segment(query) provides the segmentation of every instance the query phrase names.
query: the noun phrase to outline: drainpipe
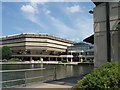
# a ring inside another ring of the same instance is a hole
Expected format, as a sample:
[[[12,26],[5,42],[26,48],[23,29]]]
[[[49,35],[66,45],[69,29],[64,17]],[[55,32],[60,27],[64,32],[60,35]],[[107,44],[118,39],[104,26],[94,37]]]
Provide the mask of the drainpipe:
[[[106,26],[107,32],[106,30],[107,38],[107,61],[110,62],[111,62],[111,42],[110,29],[110,18],[109,13],[110,15],[109,6],[109,2],[106,2]]]

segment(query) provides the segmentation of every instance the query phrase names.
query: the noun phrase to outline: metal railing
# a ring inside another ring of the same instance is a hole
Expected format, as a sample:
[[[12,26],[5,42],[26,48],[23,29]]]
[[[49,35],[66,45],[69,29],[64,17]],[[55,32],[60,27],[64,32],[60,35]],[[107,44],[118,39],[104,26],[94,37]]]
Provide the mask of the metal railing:
[[[17,86],[20,85],[26,86],[27,84],[35,82],[42,82],[50,80],[55,80],[56,78],[56,67],[52,67],[54,68],[42,68],[28,69],[13,70],[6,70],[0,71],[1,74],[2,72],[2,82],[0,82],[1,83],[3,88],[6,87],[4,88],[9,87],[13,87],[17,85]]]

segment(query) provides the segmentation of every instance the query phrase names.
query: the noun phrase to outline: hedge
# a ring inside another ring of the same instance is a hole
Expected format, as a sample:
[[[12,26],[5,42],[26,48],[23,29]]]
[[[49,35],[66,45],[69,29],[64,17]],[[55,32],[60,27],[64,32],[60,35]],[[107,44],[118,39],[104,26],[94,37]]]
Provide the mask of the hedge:
[[[11,62],[19,62],[21,60],[18,58],[12,58],[8,61]]]
[[[74,89],[79,90],[81,88],[87,89],[87,90],[92,88],[93,90],[93,88],[102,90],[103,89],[109,89],[107,88],[114,89],[119,88],[120,90],[120,72],[119,74],[120,67],[120,63],[116,63],[110,62],[112,63],[108,63],[97,69],[90,74],[86,75],[83,79],[78,81],[74,88]]]

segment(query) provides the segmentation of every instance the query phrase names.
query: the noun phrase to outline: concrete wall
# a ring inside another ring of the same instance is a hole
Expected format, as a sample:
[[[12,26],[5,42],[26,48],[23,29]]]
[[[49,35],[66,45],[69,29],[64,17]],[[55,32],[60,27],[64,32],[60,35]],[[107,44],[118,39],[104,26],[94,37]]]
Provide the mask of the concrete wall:
[[[106,25],[106,8],[105,3],[103,3],[94,8],[94,30],[95,34],[94,34],[95,54],[95,67],[101,66],[103,64],[107,62],[107,37],[106,30],[107,32]],[[120,61],[120,30],[116,30],[116,26],[120,20],[118,19],[120,19],[119,15],[120,7],[118,7],[119,3],[118,2],[114,3],[116,2],[111,2],[109,3],[110,7],[110,25],[111,41],[111,60],[114,61]]]

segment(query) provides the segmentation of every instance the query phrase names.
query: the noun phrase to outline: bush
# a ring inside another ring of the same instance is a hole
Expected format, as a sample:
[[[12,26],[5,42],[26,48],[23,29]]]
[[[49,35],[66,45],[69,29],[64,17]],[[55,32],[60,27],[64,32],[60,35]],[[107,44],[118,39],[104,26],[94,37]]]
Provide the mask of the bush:
[[[120,74],[118,70],[120,69],[120,62],[119,64],[117,63],[106,63],[108,64],[104,65],[90,74],[86,75],[82,80],[78,81],[75,87],[76,90],[77,88],[77,90],[81,88],[87,89],[94,88],[99,89],[110,88],[114,89],[115,88],[120,88]]]
[[[89,62],[94,62],[94,60],[92,59],[90,59]]]
[[[84,58],[83,62],[87,62],[86,58],[85,60]]]
[[[64,59],[60,62],[65,63],[67,63],[67,61],[68,60]]]
[[[21,60],[18,58],[12,58],[8,61],[13,62],[19,62]]]

